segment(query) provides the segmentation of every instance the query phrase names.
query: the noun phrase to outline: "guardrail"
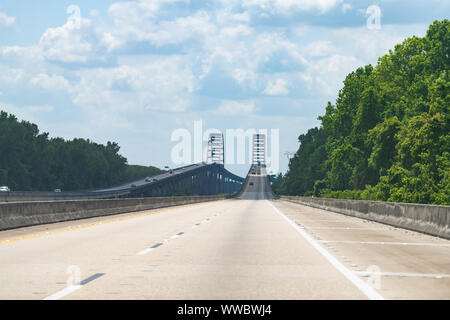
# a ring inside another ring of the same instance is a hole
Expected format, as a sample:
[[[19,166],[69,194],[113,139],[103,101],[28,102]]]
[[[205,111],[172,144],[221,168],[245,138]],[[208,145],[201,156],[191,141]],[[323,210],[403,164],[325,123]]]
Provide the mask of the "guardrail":
[[[0,202],[17,202],[40,201],[51,201],[74,200],[79,200],[100,199],[117,198],[126,196],[130,194],[129,188],[124,190],[101,192],[35,192],[0,192]]]
[[[445,206],[418,204],[385,202],[354,200],[349,200],[301,197],[289,196],[281,196],[280,199],[330,211],[356,217],[374,221],[402,228],[420,232],[448,239],[450,239],[450,206]]]
[[[226,199],[226,195],[217,195],[213,196],[168,197],[138,198],[129,199],[87,200],[57,201],[39,202],[7,203],[0,204],[0,230],[3,230],[45,224],[104,216],[159,208]]]

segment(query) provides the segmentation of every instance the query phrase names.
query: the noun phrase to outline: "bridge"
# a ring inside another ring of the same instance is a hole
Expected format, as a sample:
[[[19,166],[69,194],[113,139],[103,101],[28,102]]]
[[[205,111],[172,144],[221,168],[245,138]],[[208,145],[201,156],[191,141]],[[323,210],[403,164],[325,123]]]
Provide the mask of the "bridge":
[[[450,207],[293,197],[276,197],[271,189],[264,162],[263,158],[252,164],[244,180],[227,172],[221,164],[200,164],[178,169],[157,177],[165,186],[143,180],[135,181],[136,187],[130,188],[128,183],[94,192],[120,196],[125,198],[110,199],[6,203],[0,204],[0,221],[12,224],[20,220],[26,228],[4,227],[0,234],[0,299],[274,299],[448,299],[450,295]],[[202,196],[161,197],[191,188],[191,193],[207,194]]]
[[[92,190],[68,192],[0,192],[0,202],[50,201],[93,199],[156,197],[188,195],[209,195],[226,194],[230,195],[241,191],[244,179],[236,175],[225,169],[223,165],[216,163],[201,163],[190,165],[174,169],[152,177],[143,177],[137,180],[131,181],[106,188]]]

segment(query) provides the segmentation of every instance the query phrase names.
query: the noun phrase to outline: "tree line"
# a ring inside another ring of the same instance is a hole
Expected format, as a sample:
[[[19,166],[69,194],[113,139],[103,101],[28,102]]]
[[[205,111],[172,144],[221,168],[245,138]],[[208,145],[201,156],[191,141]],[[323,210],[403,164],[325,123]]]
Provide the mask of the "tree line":
[[[412,37],[397,45],[386,55],[380,58],[376,66],[369,65],[359,68],[347,76],[335,104],[329,102],[324,115],[319,118],[321,125],[299,136],[300,146],[294,157],[290,160],[288,171],[284,176],[280,174],[274,183],[274,190],[279,194],[369,200],[437,204],[450,204],[450,85],[449,80],[450,60],[450,22],[446,19],[442,21],[435,21],[428,29],[425,37]]]
[[[82,190],[108,186],[135,179],[160,173],[159,169],[154,167],[136,166],[128,165],[126,158],[119,154],[120,146],[114,142],[109,142],[105,145],[95,143],[89,140],[81,139],[65,140],[61,138],[49,138],[49,133],[40,133],[37,125],[26,121],[20,121],[13,115],[0,110],[0,185],[8,185],[12,190],[29,191],[45,191],[59,189],[66,191],[75,190]]]

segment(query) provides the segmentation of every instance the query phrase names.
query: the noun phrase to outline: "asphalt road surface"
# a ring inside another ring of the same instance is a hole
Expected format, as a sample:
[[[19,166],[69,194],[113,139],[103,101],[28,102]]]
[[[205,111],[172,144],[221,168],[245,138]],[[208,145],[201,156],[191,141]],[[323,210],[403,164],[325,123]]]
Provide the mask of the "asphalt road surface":
[[[265,177],[256,175],[250,178],[253,183],[239,200],[226,200],[26,228],[0,232],[0,299],[450,299],[450,241],[280,200],[272,201]]]

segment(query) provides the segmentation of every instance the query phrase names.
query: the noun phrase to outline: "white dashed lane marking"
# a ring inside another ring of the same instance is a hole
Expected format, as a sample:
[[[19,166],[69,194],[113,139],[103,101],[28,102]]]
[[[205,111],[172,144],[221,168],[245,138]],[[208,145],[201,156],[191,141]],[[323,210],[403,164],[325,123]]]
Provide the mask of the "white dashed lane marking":
[[[100,277],[104,275],[104,273],[97,273],[86,279],[82,281],[78,284],[69,286],[62,290],[54,294],[43,299],[44,300],[58,300],[82,288],[82,287],[90,282],[95,280]]]
[[[136,254],[139,255],[144,255],[163,245],[163,243],[157,243],[157,244],[138,253]]]
[[[326,249],[320,245],[318,241],[314,239],[304,231],[304,229],[299,227],[295,222],[290,219],[270,202],[271,201],[266,200],[269,205],[283,218],[299,233],[300,233],[305,240],[312,246],[323,256],[340,272],[350,281],[363,293],[371,300],[384,300],[383,296],[379,294],[376,290],[366,283],[360,278],[352,271],[347,268],[340,262],[330,253]]]
[[[178,233],[172,236],[171,239],[175,239],[181,237],[184,233],[185,232],[182,232]]]

